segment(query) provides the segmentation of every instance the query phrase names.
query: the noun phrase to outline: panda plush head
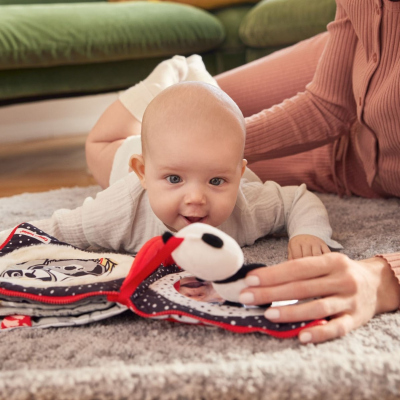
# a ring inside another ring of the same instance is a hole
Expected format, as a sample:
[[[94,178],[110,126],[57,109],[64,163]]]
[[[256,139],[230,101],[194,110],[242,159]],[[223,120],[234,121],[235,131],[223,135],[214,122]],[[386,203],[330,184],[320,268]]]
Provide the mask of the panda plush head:
[[[206,224],[198,223],[193,223],[177,232],[176,237],[183,239],[182,243],[171,253],[175,263],[198,278],[209,281],[216,281],[223,280],[235,274],[242,267],[244,260],[243,252],[237,242],[231,237],[218,229]],[[163,239],[168,241],[168,238]]]

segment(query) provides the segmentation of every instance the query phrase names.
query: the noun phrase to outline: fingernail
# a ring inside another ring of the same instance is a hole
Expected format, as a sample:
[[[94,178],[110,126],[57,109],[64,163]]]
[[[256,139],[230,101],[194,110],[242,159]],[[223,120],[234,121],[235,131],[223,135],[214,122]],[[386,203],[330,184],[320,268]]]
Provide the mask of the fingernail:
[[[253,293],[247,292],[243,293],[242,292],[239,296],[239,302],[243,304],[250,304],[254,303],[254,297]]]
[[[273,308],[268,308],[264,314],[265,318],[272,320],[278,319],[280,316],[280,311],[277,309]]]
[[[307,343],[311,341],[312,340],[312,336],[310,332],[302,332],[301,334],[300,332],[299,338],[300,342],[305,343]]]
[[[260,280],[258,276],[253,275],[245,277],[245,281],[246,285],[251,286],[259,286],[260,284]]]

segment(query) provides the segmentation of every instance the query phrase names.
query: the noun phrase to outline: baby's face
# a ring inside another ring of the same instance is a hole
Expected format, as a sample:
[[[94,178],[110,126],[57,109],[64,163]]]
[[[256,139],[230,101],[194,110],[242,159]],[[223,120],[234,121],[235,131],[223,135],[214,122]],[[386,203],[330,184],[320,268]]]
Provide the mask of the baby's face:
[[[145,157],[145,176],[144,185],[147,191],[151,207],[156,216],[171,230],[176,231],[192,223],[199,222],[205,223],[216,227],[220,225],[231,215],[236,202],[240,181],[246,162],[241,157],[241,148],[227,135],[220,135],[219,139],[214,139],[210,134],[198,135],[182,134],[175,131],[173,135],[166,135],[167,140],[162,140],[158,143],[151,143]]]
[[[142,185],[146,189],[153,212],[170,230],[177,231],[191,223],[200,222],[217,227],[227,220],[235,206],[241,177],[247,162],[242,158],[245,136],[243,116],[237,106],[228,96],[218,89],[201,83],[187,83],[175,85],[165,90],[152,101],[145,112],[142,129],[143,156],[134,156],[131,161],[132,168],[138,175]]]

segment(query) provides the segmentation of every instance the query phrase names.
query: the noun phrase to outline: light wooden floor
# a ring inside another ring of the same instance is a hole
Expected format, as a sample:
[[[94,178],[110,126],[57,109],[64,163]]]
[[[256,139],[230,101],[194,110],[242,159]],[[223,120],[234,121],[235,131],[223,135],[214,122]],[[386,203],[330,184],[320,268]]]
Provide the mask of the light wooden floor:
[[[86,136],[69,137],[43,140],[32,142],[26,142],[19,144],[0,144],[0,197],[4,197],[19,194],[26,192],[40,192],[63,187],[86,186],[96,184],[86,165],[84,147]]]

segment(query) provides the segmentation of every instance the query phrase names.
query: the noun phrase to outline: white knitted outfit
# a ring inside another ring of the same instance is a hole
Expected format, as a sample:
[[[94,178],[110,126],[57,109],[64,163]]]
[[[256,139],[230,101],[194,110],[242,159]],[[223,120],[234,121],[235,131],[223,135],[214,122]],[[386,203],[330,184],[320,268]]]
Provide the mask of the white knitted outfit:
[[[35,226],[60,240],[82,248],[101,248],[132,253],[137,252],[149,239],[162,234],[169,229],[156,217],[150,206],[147,193],[141,186],[135,174],[131,173],[104,190],[98,193],[95,199],[88,197],[81,206],[74,210],[63,209],[56,211],[50,219],[30,222]],[[330,238],[332,233],[325,207],[317,197],[306,189],[306,185],[282,187],[271,181],[263,183],[242,179],[236,204],[230,217],[218,228],[233,237],[241,246],[253,244],[257,239],[269,234],[287,232],[290,238],[300,234],[312,234],[322,239],[332,248],[343,248],[340,244]]]

